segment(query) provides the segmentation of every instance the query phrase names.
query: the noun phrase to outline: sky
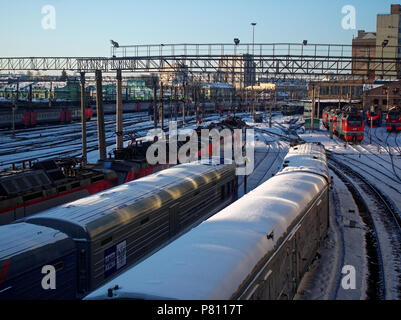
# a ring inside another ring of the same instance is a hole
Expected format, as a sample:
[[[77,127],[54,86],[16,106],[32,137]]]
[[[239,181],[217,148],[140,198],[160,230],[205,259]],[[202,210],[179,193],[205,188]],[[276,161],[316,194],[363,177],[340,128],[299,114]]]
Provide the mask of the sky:
[[[0,0],[0,57],[65,56],[110,56],[110,39],[117,41],[120,45],[188,43],[232,43],[234,38],[239,38],[242,43],[252,43],[252,29],[251,22],[256,22],[255,31],[255,43],[299,43],[306,39],[310,43],[326,43],[349,44],[359,28],[368,31],[376,31],[376,14],[390,12],[390,4],[398,2],[383,0],[275,0],[138,0]],[[342,8],[348,5],[355,7],[355,29],[344,30],[341,23],[346,15],[342,13]],[[55,10],[55,29],[43,29],[42,24],[43,20],[49,24],[48,11],[42,12],[43,7],[48,5],[53,6]]]

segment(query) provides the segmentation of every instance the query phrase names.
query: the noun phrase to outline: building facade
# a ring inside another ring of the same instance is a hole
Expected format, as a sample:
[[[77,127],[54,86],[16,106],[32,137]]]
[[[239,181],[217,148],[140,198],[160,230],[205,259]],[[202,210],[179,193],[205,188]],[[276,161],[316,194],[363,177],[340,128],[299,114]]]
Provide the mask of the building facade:
[[[376,78],[382,78],[382,75],[391,72],[391,74],[397,75],[397,78],[401,78],[400,65],[401,64],[388,61],[385,60],[387,59],[401,58],[401,36],[401,5],[397,4],[392,4],[390,10],[390,14],[378,14],[377,17],[376,44],[376,57],[378,58],[376,68]]]
[[[358,30],[358,36],[352,40],[352,74],[357,75],[366,75],[368,82],[373,82],[375,78],[375,65],[373,61],[376,55],[376,33],[372,32],[365,32],[365,30]]]
[[[401,106],[401,80],[397,80],[399,81],[394,81],[383,84],[378,84],[371,86],[365,86],[363,97],[364,105],[364,109],[368,110],[373,107],[383,112],[385,112],[393,106]]]
[[[219,62],[218,81],[227,83],[231,85],[236,89],[242,89],[256,84],[256,64],[254,61],[253,55],[249,54],[241,54],[236,56],[232,56],[222,57]]]
[[[363,89],[363,80],[347,80],[345,81],[328,81],[312,82],[308,83],[308,98],[311,99],[316,98],[314,99],[339,100],[346,101],[357,100],[362,99]]]

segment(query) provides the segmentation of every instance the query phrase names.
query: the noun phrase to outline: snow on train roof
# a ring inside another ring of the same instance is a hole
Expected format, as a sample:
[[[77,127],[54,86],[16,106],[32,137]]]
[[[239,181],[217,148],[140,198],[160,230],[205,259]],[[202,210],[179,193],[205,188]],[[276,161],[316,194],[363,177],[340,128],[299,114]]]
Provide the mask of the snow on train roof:
[[[0,227],[0,260],[9,258],[16,255],[29,251],[35,248],[54,243],[68,238],[68,236],[61,232],[50,228],[24,223],[17,223],[13,224],[7,225]]]
[[[287,154],[284,159],[283,166],[285,167],[277,174],[283,174],[294,171],[307,171],[320,174],[328,179],[328,170],[325,150],[323,146],[319,144],[315,143],[307,143],[298,145],[291,148]]]
[[[218,164],[212,163],[213,165],[208,164],[198,161],[182,164],[124,184],[90,196],[65,204],[25,218],[25,221],[33,223],[40,223],[45,220],[50,221],[61,220],[81,228],[81,231],[76,231],[82,235],[82,230],[94,234],[100,231],[99,222],[102,218],[106,219],[100,224],[102,230],[133,218],[132,213],[128,207],[137,202],[155,195],[157,199],[151,204],[155,206],[160,205],[162,199],[157,197],[161,190],[176,186],[185,182],[190,182],[191,185],[196,185],[199,179],[207,180],[220,175],[234,165]],[[179,192],[175,195],[173,190],[167,194],[171,198],[179,195]]]
[[[115,298],[136,298],[201,299],[230,299],[238,290],[254,267],[261,259],[273,249],[277,241],[284,233],[301,211],[318,193],[327,183],[323,177],[309,172],[293,172],[292,174],[280,175],[275,176],[234,203],[221,211],[143,261],[87,296],[86,299],[107,299],[107,289],[117,284],[120,289],[114,290]],[[274,239],[267,239],[266,235],[270,234],[273,230]]]

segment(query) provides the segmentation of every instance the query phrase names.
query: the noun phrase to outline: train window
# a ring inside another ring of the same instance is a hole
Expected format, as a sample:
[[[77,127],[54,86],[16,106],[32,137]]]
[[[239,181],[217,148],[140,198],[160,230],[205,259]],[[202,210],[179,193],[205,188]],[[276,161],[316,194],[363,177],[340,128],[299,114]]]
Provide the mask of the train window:
[[[112,237],[109,237],[101,241],[101,246],[103,246],[111,242],[112,241]]]
[[[225,185],[221,186],[221,199],[223,200],[225,197],[225,186],[223,186]]]
[[[29,201],[34,199],[39,198],[43,196],[42,191],[38,191],[40,192],[33,193],[25,196],[23,196],[23,201]]]
[[[58,187],[57,190],[59,192],[63,192],[67,190],[66,187],[67,186],[60,186],[62,187]]]
[[[231,182],[228,182],[227,185],[227,197],[230,195],[231,191]]]
[[[149,216],[145,218],[140,221],[140,225],[142,225],[148,222],[149,222],[150,219]]]
[[[63,269],[64,265],[63,261],[59,261],[61,262],[56,262],[58,263],[54,264],[54,269],[55,267],[56,271],[59,271]]]
[[[76,182],[72,184],[71,183],[71,188],[75,188],[80,187],[80,182]]]

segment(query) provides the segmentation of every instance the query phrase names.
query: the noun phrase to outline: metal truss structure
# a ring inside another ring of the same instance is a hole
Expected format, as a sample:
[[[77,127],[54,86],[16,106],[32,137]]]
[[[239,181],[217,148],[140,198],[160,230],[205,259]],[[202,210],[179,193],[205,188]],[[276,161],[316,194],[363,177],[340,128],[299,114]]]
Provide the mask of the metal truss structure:
[[[391,58],[383,54],[383,48],[377,48],[376,52],[382,51],[382,57],[363,57],[352,56],[352,45],[328,44],[302,44],[286,43],[264,44],[251,44],[176,44],[142,45],[112,47],[112,57],[40,57],[0,58],[0,72],[30,71],[59,71],[64,70],[78,72],[92,73],[99,70],[105,73],[118,71],[139,73],[150,72],[182,72],[183,66],[191,75],[224,73],[235,75],[242,75],[247,72],[251,72],[260,77],[276,77],[301,78],[305,79],[366,80],[372,72],[375,77],[388,80],[398,79],[401,62],[398,57]],[[393,49],[386,46],[387,51]]]

